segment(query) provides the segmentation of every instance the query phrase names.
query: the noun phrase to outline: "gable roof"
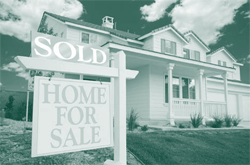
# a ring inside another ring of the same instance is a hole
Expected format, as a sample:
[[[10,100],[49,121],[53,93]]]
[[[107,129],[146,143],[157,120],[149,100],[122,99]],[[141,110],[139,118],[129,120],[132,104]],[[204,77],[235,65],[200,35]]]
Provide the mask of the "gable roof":
[[[186,43],[188,44],[188,40],[175,28],[172,24],[171,24],[164,26],[153,30],[149,33],[148,33],[142,36],[137,38],[139,40],[141,40],[148,37],[152,35],[155,35],[156,34],[170,29],[178,36]]]
[[[223,51],[235,62],[237,62],[236,58],[223,46],[224,47],[219,48],[212,52],[208,54],[208,56],[212,56],[221,51]]]
[[[196,39],[197,40],[201,43],[201,46],[202,44],[205,48],[206,49],[208,50],[206,51],[210,51],[210,48],[197,36],[199,35],[197,35],[191,30],[189,31],[188,31],[182,34],[184,35],[184,36],[192,34]]]
[[[130,39],[135,39],[139,37],[139,35],[134,34],[126,32],[120,30],[114,29],[109,28],[94,24],[83,21],[70,18],[69,18],[55,14],[50,13],[45,11],[43,14],[43,18],[46,15],[48,15],[56,19],[65,23],[70,23],[74,25],[74,24],[88,27],[104,31],[109,32],[109,33],[123,38]]]

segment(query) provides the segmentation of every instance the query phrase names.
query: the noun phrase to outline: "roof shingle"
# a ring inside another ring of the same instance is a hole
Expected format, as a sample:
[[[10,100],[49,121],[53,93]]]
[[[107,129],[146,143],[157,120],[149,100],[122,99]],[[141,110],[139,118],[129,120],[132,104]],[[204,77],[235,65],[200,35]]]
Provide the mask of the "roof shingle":
[[[109,32],[114,35],[124,38],[129,39],[135,39],[139,37],[139,35],[134,34],[126,32],[120,30],[114,29],[109,28],[94,24],[83,21],[70,18],[69,18],[55,14],[50,13],[48,12],[44,12],[43,16],[44,15],[46,14],[57,19],[63,22],[69,22],[75,24],[89,27],[105,31]]]

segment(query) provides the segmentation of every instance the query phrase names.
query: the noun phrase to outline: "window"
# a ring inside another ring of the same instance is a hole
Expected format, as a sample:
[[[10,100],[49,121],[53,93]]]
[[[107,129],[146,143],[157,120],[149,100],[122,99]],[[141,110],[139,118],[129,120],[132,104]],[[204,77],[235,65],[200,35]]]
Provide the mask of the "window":
[[[82,32],[81,41],[81,42],[89,44],[89,34],[85,33]]]
[[[223,66],[227,66],[225,61],[223,61]]]
[[[173,98],[180,98],[180,89],[181,87],[182,89],[182,98],[185,99],[196,99],[195,90],[195,79],[183,78],[182,76],[181,78],[177,77],[173,77],[172,79],[173,87]],[[168,77],[166,74],[165,79],[165,103],[168,103]],[[182,87],[180,85],[180,80],[183,82],[181,82],[182,86]]]
[[[65,78],[70,79],[78,79],[79,80],[80,79],[80,75],[74,74],[65,74]]]
[[[182,95],[184,99],[195,99],[195,81],[194,79],[182,78]]]
[[[221,65],[221,60],[218,60],[218,65]]]
[[[194,51],[194,59],[200,61],[200,52],[199,51],[195,51],[194,49],[193,53]]]
[[[227,66],[226,62],[224,61],[218,60],[218,65],[223,66]]]
[[[173,98],[177,98],[181,97],[179,95],[179,90],[180,82],[179,77],[174,77],[172,78],[173,92]],[[166,74],[165,79],[165,103],[168,103],[168,77]]]
[[[172,55],[176,55],[176,43],[175,42],[163,39],[161,39],[161,52],[164,53],[171,54]]]
[[[190,59],[190,50],[185,48],[184,47],[183,52],[184,58],[186,58]]]

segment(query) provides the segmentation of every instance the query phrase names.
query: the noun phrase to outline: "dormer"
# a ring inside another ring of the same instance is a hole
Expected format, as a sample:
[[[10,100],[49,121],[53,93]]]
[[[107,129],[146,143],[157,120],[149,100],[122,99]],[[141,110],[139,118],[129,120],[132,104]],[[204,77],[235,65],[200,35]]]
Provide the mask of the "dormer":
[[[102,20],[102,25],[103,27],[107,27],[113,29],[113,24],[114,26],[113,20],[114,18],[113,17],[105,16]]]
[[[233,67],[235,68],[235,72],[229,75],[228,79],[240,80],[240,66],[243,66],[243,64],[239,63],[237,63],[236,58],[224,47],[222,47],[214,51],[207,55],[207,62],[209,62],[218,65],[226,67]]]
[[[186,38],[172,25],[169,25],[162,27],[151,31],[151,32],[140,37],[137,39],[144,42],[144,44],[143,48],[148,50],[152,50],[158,52],[168,55],[179,56],[181,57],[182,55],[182,50],[184,45],[188,44],[188,42]]]
[[[189,31],[183,34],[188,41],[188,44],[186,45],[184,45],[183,52],[183,57],[186,58],[201,61],[206,62],[206,52],[209,52],[210,50],[210,49],[193,31]]]

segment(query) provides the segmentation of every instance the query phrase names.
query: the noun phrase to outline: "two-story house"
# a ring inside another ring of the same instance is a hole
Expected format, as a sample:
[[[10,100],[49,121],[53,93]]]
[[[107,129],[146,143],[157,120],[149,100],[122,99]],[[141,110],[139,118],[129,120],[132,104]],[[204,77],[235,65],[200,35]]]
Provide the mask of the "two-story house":
[[[250,85],[241,83],[240,78],[240,67],[242,64],[238,63],[231,53],[224,47],[212,52],[209,48],[192,30],[182,34],[172,25],[168,25],[154,30],[142,36],[114,29],[113,18],[107,16],[102,19],[102,25],[97,25],[82,21],[69,18],[46,12],[44,12],[41,23],[38,29],[39,32],[45,23],[50,30],[52,28],[54,33],[59,37],[66,38],[73,41],[80,42],[84,45],[87,44],[94,44],[109,49],[110,56],[114,56],[118,52],[123,50],[126,55],[126,65],[127,69],[139,70],[139,73],[135,79],[131,80],[127,80],[127,114],[133,107],[139,114],[141,123],[154,124],[165,124],[169,123],[174,124],[174,120],[190,120],[190,114],[201,112],[203,116],[207,119],[216,114],[221,115],[227,114],[237,116],[245,120],[250,120]],[[109,78],[93,77],[82,75],[67,75],[66,73],[65,78],[69,78],[102,81],[109,81]]]

